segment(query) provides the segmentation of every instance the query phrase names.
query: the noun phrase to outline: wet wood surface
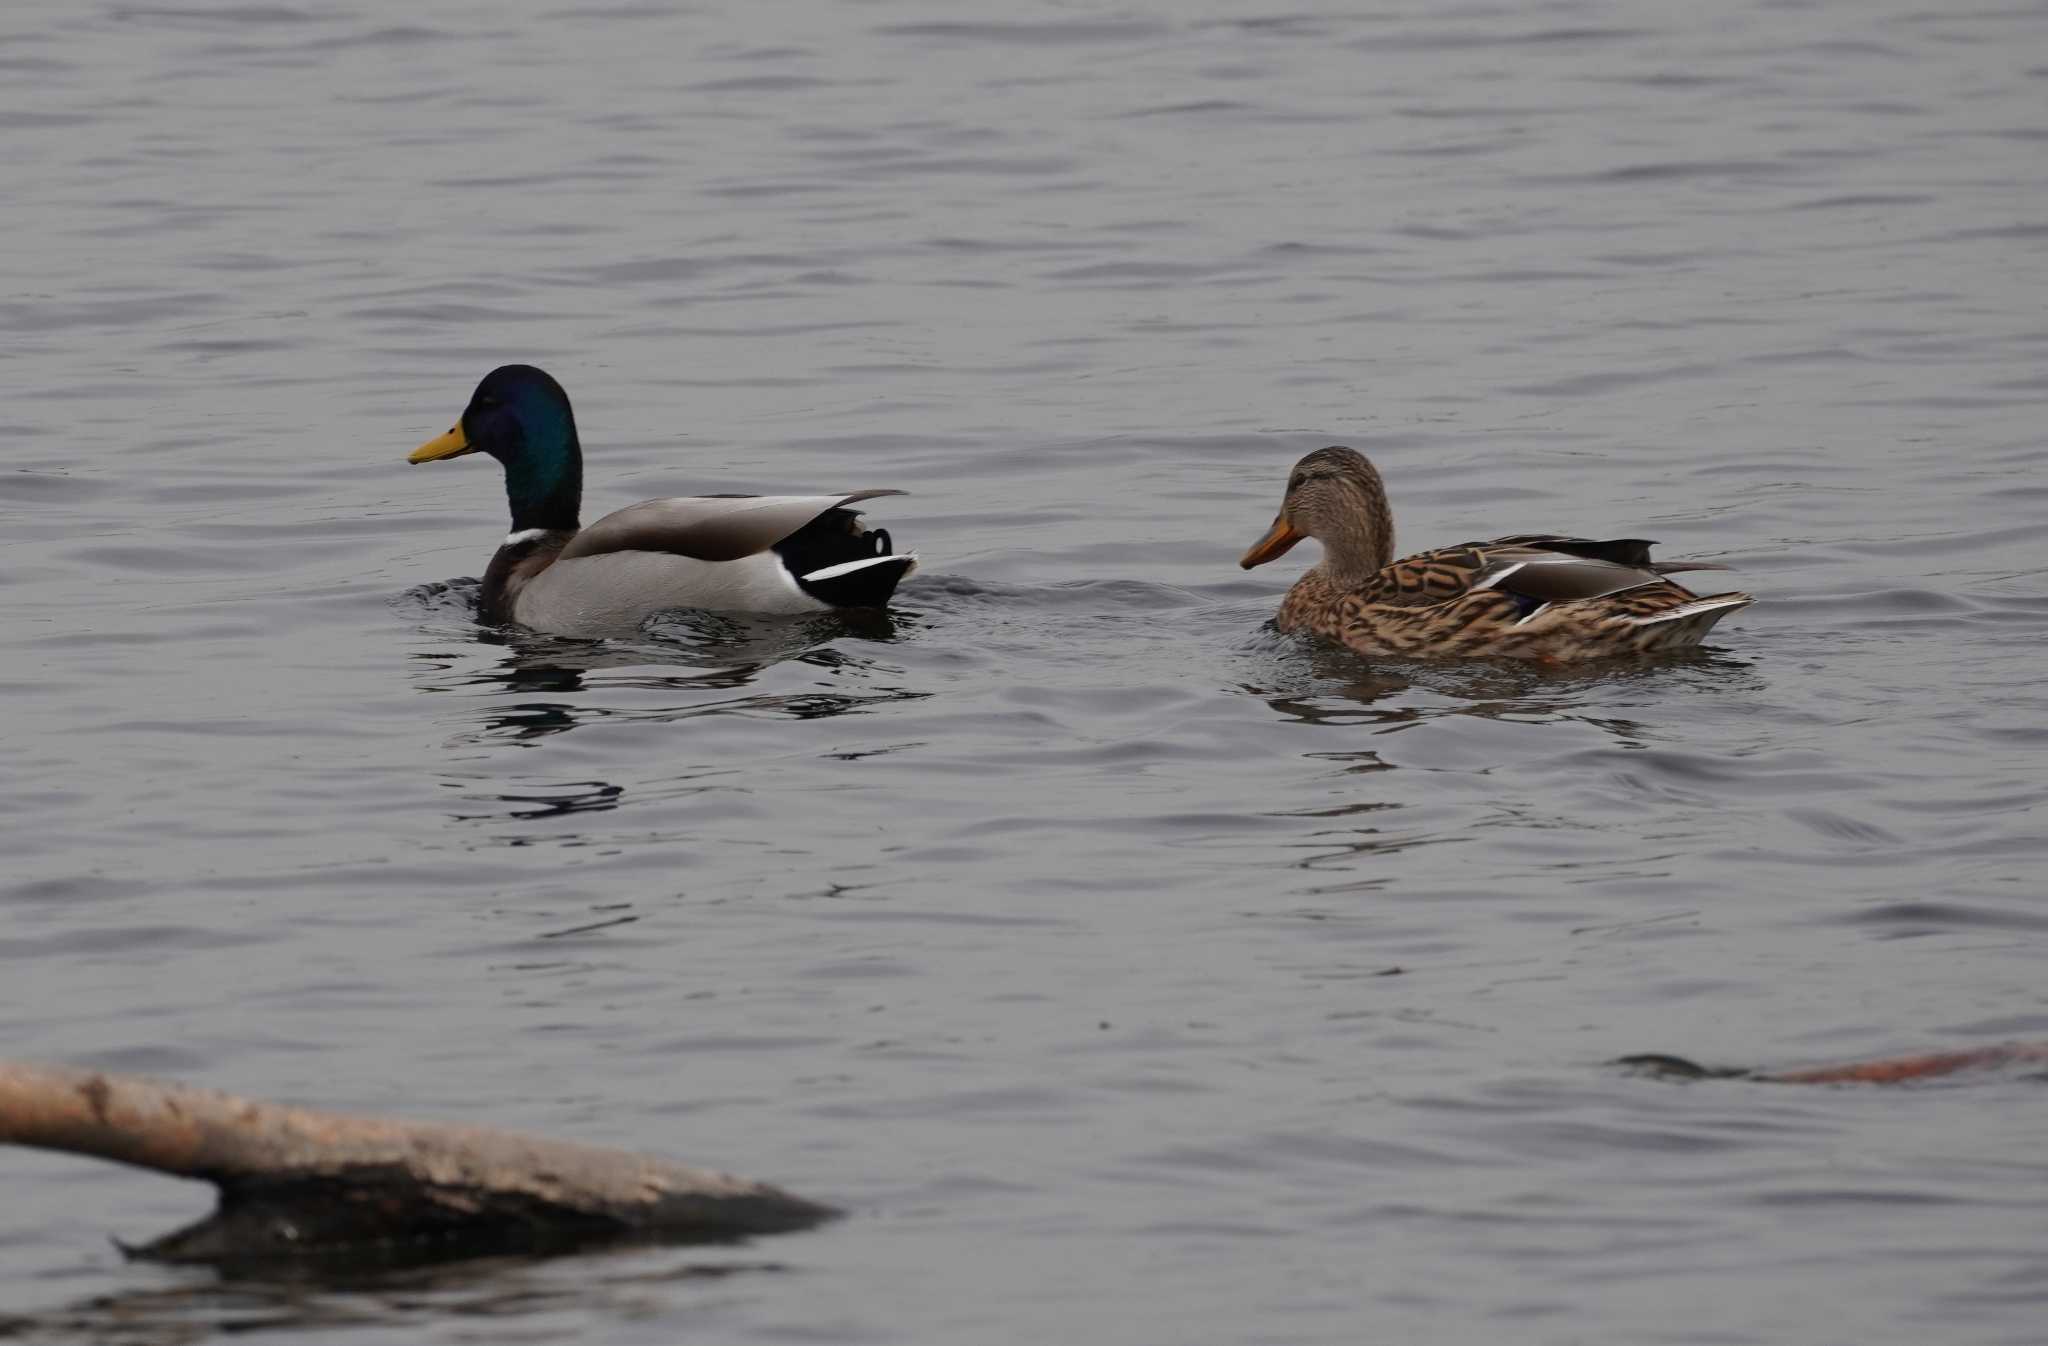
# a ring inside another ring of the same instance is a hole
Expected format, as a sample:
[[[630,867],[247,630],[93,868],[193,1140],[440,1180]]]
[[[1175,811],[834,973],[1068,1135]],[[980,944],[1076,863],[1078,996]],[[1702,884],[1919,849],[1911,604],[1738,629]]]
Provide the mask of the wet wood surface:
[[[356,1116],[262,1102],[204,1089],[118,1074],[0,1061],[0,1141],[96,1157],[216,1185],[221,1200],[212,1216],[130,1252],[157,1260],[218,1262],[364,1254],[429,1256],[527,1249],[543,1251],[623,1239],[718,1241],[806,1228],[836,1214],[831,1208],[767,1185],[646,1155],[467,1125]]]

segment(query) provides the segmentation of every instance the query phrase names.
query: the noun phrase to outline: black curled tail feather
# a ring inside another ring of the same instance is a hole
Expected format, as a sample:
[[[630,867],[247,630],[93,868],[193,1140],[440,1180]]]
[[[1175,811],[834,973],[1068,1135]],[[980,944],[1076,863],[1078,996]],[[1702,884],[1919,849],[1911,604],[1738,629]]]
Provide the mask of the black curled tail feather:
[[[891,536],[885,529],[863,530],[858,512],[840,507],[827,511],[774,546],[773,550],[805,594],[834,607],[883,607],[902,578],[916,567],[915,556],[895,556]]]

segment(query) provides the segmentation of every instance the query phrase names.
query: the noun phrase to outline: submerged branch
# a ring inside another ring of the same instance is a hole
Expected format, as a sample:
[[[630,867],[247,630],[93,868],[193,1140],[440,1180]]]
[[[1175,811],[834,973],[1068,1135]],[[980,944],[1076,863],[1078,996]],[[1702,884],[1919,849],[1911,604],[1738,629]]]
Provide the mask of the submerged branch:
[[[472,1126],[359,1117],[277,1105],[139,1077],[0,1061],[0,1141],[87,1155],[216,1184],[220,1201],[212,1216],[130,1252],[149,1259],[216,1263],[323,1256],[412,1258],[527,1249],[541,1251],[623,1239],[714,1241],[806,1228],[837,1212],[769,1186],[644,1155]]]
[[[1991,1046],[1782,1071],[1702,1066],[1685,1058],[1660,1054],[1624,1056],[1613,1062],[1645,1073],[1673,1079],[1743,1079],[1790,1084],[1898,1084],[1974,1071],[2033,1064],[2048,1065],[2048,1043],[2011,1043]]]

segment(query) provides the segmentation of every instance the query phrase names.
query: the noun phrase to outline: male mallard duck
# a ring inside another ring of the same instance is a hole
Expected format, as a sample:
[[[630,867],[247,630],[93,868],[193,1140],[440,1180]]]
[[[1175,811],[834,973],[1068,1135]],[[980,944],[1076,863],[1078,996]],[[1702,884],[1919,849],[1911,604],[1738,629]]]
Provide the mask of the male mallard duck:
[[[916,554],[893,555],[886,530],[863,531],[852,503],[902,491],[868,490],[839,495],[682,497],[646,501],[609,514],[586,529],[579,526],[582,465],[580,445],[568,397],[553,377],[534,367],[508,364],[484,377],[455,427],[411,452],[413,465],[482,451],[504,466],[512,529],[490,562],[481,589],[480,618],[557,634],[592,635],[631,629],[658,611],[685,607],[780,613],[881,606],[916,564]]]
[[[1339,640],[1363,654],[1420,657],[1502,656],[1562,661],[1666,651],[1695,646],[1721,617],[1755,601],[1749,594],[1730,592],[1701,597],[1664,577],[1668,572],[1727,568],[1708,562],[1652,563],[1649,540],[1595,540],[1540,534],[1516,535],[1394,558],[1391,516],[1380,475],[1367,459],[1347,447],[1331,447],[1308,454],[1293,469],[1280,512],[1268,533],[1240,560],[1245,569],[1273,560],[1306,536],[1323,542],[1324,558],[1289,589],[1275,622],[1281,631],[1307,631]]]

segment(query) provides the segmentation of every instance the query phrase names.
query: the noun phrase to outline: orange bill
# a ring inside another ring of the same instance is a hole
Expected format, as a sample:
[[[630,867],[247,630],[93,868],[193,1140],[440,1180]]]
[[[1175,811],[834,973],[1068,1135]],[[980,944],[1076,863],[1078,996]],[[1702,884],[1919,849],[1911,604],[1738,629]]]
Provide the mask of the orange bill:
[[[1271,528],[1261,540],[1245,553],[1240,562],[1242,568],[1249,569],[1275,559],[1283,554],[1307,535],[1294,529],[1283,516],[1276,518]]]

